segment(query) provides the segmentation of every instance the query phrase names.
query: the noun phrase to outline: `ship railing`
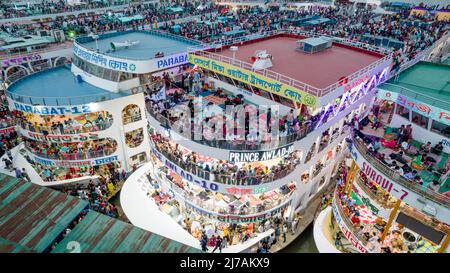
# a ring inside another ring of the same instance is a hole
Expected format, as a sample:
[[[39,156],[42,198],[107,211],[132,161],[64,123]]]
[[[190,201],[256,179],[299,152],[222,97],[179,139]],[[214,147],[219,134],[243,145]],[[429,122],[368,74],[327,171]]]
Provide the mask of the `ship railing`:
[[[60,160],[64,161],[69,160],[83,160],[97,158],[101,157],[108,156],[114,153],[116,151],[107,150],[103,150],[86,152],[78,153],[79,152],[73,153],[65,153],[61,152],[58,154],[51,154],[34,151],[30,148],[25,146],[27,151],[30,153],[42,158],[54,160]]]
[[[6,90],[4,94],[14,101],[27,104],[34,105],[57,106],[66,106],[75,105],[86,104],[111,100],[118,97],[116,93],[105,91],[104,93],[88,95],[78,96],[52,97],[33,96],[27,95],[22,95]],[[8,77],[9,86],[16,83],[21,80],[27,77],[48,71],[55,68],[64,67],[70,68],[70,65],[65,64],[58,66],[49,68],[34,72],[30,74],[19,72],[17,73],[17,77],[13,76]],[[146,85],[140,85],[127,90],[122,90],[118,92],[124,95],[132,95],[144,92]]]
[[[449,198],[444,195],[426,188],[419,185],[415,182],[406,178],[407,177],[402,176],[394,170],[390,168],[375,157],[372,154],[361,140],[357,138],[354,138],[354,145],[356,148],[367,161],[378,170],[388,177],[393,181],[418,194],[430,200],[447,208],[450,208],[449,202]]]
[[[444,108],[446,108],[439,105],[446,105],[446,107],[450,108],[450,102],[433,97],[430,96],[423,93],[418,92],[402,86],[390,83],[384,83],[384,85],[393,87],[396,89],[389,90],[396,93],[402,94],[413,99],[415,99],[421,101],[427,101],[427,104],[437,107]]]
[[[288,167],[280,171],[266,175],[249,175],[242,177],[238,179],[234,176],[230,174],[213,173],[202,168],[198,166],[194,163],[186,163],[180,158],[176,156],[172,153],[170,153],[163,149],[160,149],[156,143],[153,143],[153,145],[158,152],[159,152],[181,169],[191,172],[199,177],[207,180],[229,185],[238,185],[245,186],[258,185],[272,182],[283,178],[292,173],[301,162],[300,159],[293,159],[292,162],[287,163]]]
[[[305,137],[314,130],[314,124],[311,124],[301,129],[297,132],[286,136],[280,136],[274,139],[269,140],[260,142],[242,139],[228,140],[227,139],[209,140],[204,138],[200,139],[196,139],[195,137],[192,137],[191,130],[187,129],[184,133],[180,132],[180,136],[181,135],[191,140],[200,144],[212,147],[229,150],[263,150],[277,148],[282,146],[287,145],[304,138]],[[162,124],[162,126],[171,128],[174,123],[159,113],[151,111],[147,106],[147,110],[148,114]]]
[[[7,51],[0,52],[0,61],[3,62],[9,61],[12,59],[16,59],[21,58],[25,56],[30,56],[42,54],[47,53],[51,51],[55,51],[67,49],[72,48],[72,42],[60,42],[58,43],[52,43],[48,46],[44,48],[37,49],[33,49],[32,51],[15,52]],[[17,63],[11,62],[11,64],[15,65],[19,65],[22,63]],[[44,60],[42,59],[36,59],[39,60]],[[37,60],[33,60],[31,61],[35,61]]]
[[[258,38],[262,38],[284,33],[290,33],[310,37],[326,36],[336,42],[363,49],[385,55],[384,57],[353,73],[346,77],[346,81],[350,83],[360,78],[365,75],[370,75],[382,66],[389,67],[392,62],[392,52],[386,49],[374,46],[362,42],[321,34],[290,29],[292,30],[276,30],[229,39],[210,44],[210,48],[218,48]],[[331,92],[344,85],[342,80],[323,88],[318,88],[281,74],[267,69],[254,71],[254,72],[280,82],[299,89],[317,97],[321,97]],[[196,48],[197,47],[188,47],[188,53],[216,60],[248,70],[253,71],[252,63],[246,62]],[[448,38],[449,32],[427,48],[419,53],[415,58],[400,65],[400,69],[396,71],[390,71],[389,76],[382,79],[385,81],[392,77],[394,77],[411,66],[424,59],[442,42]]]

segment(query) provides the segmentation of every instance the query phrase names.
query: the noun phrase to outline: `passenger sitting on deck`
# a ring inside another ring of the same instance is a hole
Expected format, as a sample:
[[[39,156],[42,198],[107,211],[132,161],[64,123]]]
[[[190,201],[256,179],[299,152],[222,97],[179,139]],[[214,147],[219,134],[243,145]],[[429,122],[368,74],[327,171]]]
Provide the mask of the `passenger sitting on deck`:
[[[442,155],[441,154],[443,150],[443,146],[442,142],[440,142],[434,146],[431,150],[431,153],[438,155]]]
[[[381,139],[381,143],[384,147],[392,149],[396,149],[397,145],[395,140],[393,136],[391,134],[387,134]]]
[[[400,153],[392,153],[390,156],[392,159],[404,164],[408,162],[403,158],[403,151],[398,152]]]
[[[427,187],[432,190],[436,192],[438,192],[440,188],[440,184],[438,180],[434,179],[432,183],[428,183]]]
[[[431,148],[431,142],[427,142],[427,143],[422,145],[420,151],[423,152],[427,153],[430,152]]]
[[[412,162],[411,165],[412,168],[418,170],[423,170],[425,167],[422,161],[422,155],[419,155],[415,157]]]
[[[233,103],[236,105],[238,105],[242,104],[242,101],[240,96],[236,96],[233,100]]]
[[[158,52],[155,54],[155,58],[159,58],[164,57],[164,53],[162,52]]]

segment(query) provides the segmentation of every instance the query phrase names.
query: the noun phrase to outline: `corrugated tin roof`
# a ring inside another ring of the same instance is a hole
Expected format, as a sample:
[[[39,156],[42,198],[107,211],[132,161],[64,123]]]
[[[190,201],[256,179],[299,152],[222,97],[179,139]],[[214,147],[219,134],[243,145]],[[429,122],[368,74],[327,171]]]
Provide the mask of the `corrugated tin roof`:
[[[143,230],[132,225],[99,213],[91,210],[83,219],[57,246],[51,253],[66,253],[74,251],[73,245],[80,246],[75,249],[83,253],[189,253],[202,252],[198,249],[190,247],[178,242],[150,232]]]
[[[87,202],[48,188],[38,186],[34,184],[12,177],[0,173],[0,252],[43,252],[54,240],[76,217],[88,204]]]

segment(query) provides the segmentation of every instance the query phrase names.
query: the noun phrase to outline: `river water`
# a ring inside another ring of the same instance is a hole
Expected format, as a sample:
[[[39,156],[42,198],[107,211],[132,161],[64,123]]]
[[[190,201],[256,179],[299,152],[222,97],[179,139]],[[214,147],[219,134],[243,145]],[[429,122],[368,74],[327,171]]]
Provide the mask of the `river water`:
[[[279,252],[281,253],[319,253],[315,244],[313,236],[313,223],[311,223],[303,232],[299,237],[286,247]]]

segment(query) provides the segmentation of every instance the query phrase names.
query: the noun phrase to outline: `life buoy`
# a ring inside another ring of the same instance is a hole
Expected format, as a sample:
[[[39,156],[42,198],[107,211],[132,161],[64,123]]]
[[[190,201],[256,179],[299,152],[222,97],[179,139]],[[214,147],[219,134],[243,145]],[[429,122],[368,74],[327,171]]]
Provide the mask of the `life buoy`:
[[[348,78],[347,76],[343,76],[339,78],[339,84],[340,86],[344,85],[348,83]]]

